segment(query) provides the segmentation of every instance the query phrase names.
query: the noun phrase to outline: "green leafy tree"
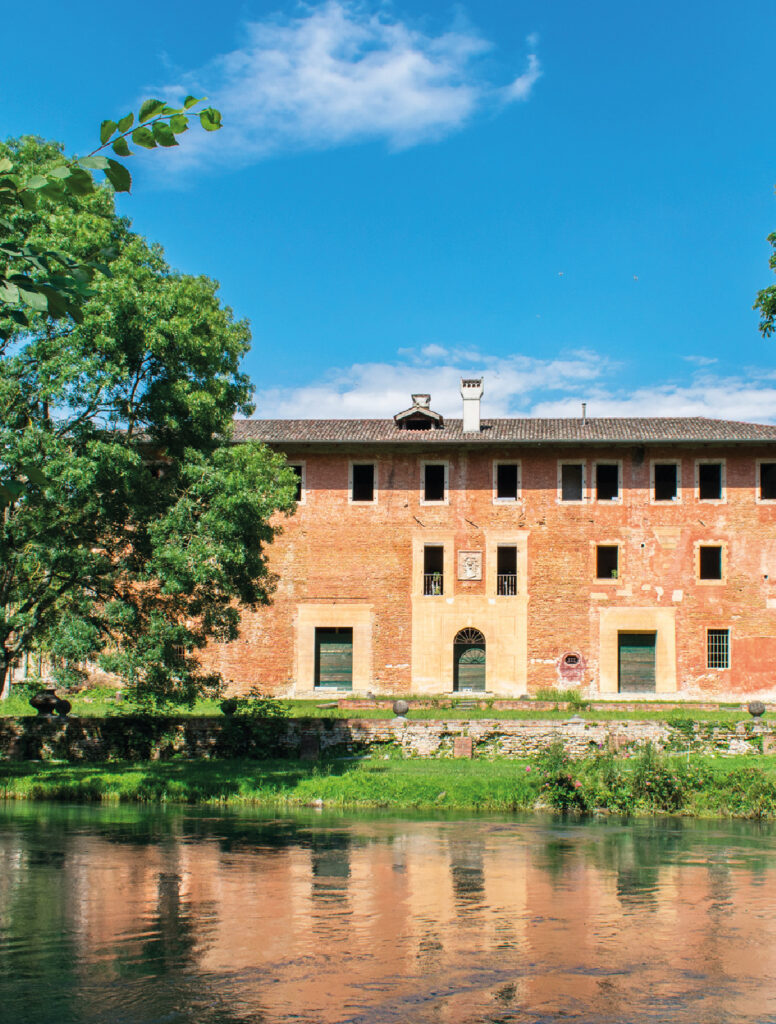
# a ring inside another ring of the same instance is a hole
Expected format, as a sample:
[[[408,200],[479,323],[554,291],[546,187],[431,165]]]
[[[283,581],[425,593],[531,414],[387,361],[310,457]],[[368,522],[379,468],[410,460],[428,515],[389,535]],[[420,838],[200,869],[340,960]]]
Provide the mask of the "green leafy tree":
[[[33,210],[21,205],[10,216],[10,232],[23,245],[64,253],[79,265],[103,248],[114,249],[110,275],[95,274],[74,318],[27,306],[24,325],[9,315],[0,350],[0,687],[6,691],[10,668],[28,648],[44,648],[63,662],[91,659],[120,674],[141,698],[159,702],[187,702],[220,680],[202,673],[195,654],[211,639],[228,641],[237,635],[240,607],[267,603],[274,585],[264,553],[277,528],[273,514],[294,509],[295,478],[281,457],[258,445],[229,443],[233,415],[251,413],[251,383],[238,367],[251,342],[248,327],[219,302],[215,281],[172,272],[159,245],[149,245],[115,214],[112,188],[101,186],[82,194],[40,195]],[[64,162],[60,147],[28,138],[0,146],[0,158],[11,161],[27,179]]]
[[[771,285],[758,292],[756,301],[753,308],[760,311],[760,323],[759,328],[764,337],[772,335],[776,330],[776,285]],[[776,231],[767,236],[773,250],[769,260],[769,266],[776,273]]]
[[[89,286],[96,270],[109,275],[108,263],[116,251],[102,246],[79,261],[71,252],[40,243],[19,235],[16,221],[22,210],[34,216],[40,197],[54,203],[67,204],[72,198],[90,195],[95,189],[94,172],[104,171],[106,182],[117,192],[129,192],[131,185],[131,173],[121,161],[104,154],[108,147],[119,157],[126,158],[132,154],[129,142],[146,149],[178,146],[177,136],[188,130],[190,120],[196,117],[206,131],[217,131],[222,125],[221,113],[213,108],[192,109],[203,101],[188,95],[181,108],[170,107],[163,100],[149,99],[141,105],[137,117],[131,111],[117,122],[105,119],[100,128],[100,145],[84,158],[60,159],[30,168],[13,160],[13,153],[0,157],[0,311],[17,326],[27,326],[27,309],[56,318],[69,317],[80,323],[82,302],[90,295]],[[0,323],[0,338],[9,338],[11,327]]]

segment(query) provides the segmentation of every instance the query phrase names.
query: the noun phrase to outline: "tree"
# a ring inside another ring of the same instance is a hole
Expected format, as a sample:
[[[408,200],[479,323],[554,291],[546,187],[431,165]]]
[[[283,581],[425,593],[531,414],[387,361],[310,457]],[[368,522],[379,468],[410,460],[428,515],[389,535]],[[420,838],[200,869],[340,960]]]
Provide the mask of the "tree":
[[[763,336],[767,337],[776,332],[776,285],[771,285],[759,291],[753,308],[760,311],[760,322],[759,329]],[[773,250],[769,260],[769,266],[776,273],[776,231],[767,236]]]
[[[71,198],[91,194],[95,188],[93,172],[104,171],[106,182],[117,192],[129,192],[132,180],[130,172],[119,160],[105,156],[103,152],[109,146],[117,156],[124,158],[131,156],[129,141],[145,149],[178,146],[177,136],[188,130],[190,121],[195,115],[206,132],[218,130],[222,123],[221,113],[213,108],[192,109],[203,101],[188,95],[181,108],[170,107],[163,100],[149,99],[141,105],[137,119],[132,111],[117,121],[104,120],[100,128],[100,145],[84,158],[60,159],[26,172],[7,156],[0,160],[0,311],[18,326],[27,326],[27,308],[44,313],[53,319],[69,317],[79,323],[81,303],[89,296],[89,284],[97,270],[109,275],[107,264],[114,254],[114,249],[102,247],[87,259],[77,260],[68,252],[19,239],[13,220],[23,211],[34,214],[40,196],[54,203],[65,203]],[[9,337],[10,328],[0,324],[0,340]]]
[[[6,341],[0,341],[0,475],[4,504],[0,529],[0,687],[6,691],[10,669],[25,650],[42,646],[67,662],[94,659],[122,676],[139,697],[161,703],[186,702],[220,681],[201,672],[195,653],[210,641],[236,638],[240,606],[267,603],[274,587],[264,550],[278,529],[271,516],[294,509],[295,477],[281,457],[258,445],[229,444],[233,414],[250,414],[251,383],[238,366],[250,343],[249,327],[218,302],[216,282],[171,271],[159,245],[149,245],[115,214],[112,189],[102,186],[82,195],[40,196],[35,209],[18,208],[11,217],[11,233],[24,245],[65,253],[78,264],[103,247],[115,249],[110,276],[95,275],[79,308],[79,321],[28,308],[25,326],[8,317]],[[29,177],[62,163],[61,147],[27,138],[0,147],[0,154]]]

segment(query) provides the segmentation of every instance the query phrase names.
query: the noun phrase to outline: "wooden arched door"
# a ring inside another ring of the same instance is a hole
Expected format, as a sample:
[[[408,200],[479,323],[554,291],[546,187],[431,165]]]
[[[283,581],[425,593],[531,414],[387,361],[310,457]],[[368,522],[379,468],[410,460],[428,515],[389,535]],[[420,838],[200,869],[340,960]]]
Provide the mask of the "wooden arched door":
[[[453,685],[454,691],[484,691],[486,687],[486,645],[484,636],[479,630],[472,628],[466,628],[458,632],[454,640],[454,678]]]

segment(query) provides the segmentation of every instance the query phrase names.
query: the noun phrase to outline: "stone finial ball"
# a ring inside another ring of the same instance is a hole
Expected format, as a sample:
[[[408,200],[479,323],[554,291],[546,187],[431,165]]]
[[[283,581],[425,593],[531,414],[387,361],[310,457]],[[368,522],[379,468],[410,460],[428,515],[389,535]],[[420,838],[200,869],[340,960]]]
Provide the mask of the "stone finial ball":
[[[392,707],[394,714],[398,716],[405,716],[409,710],[409,704],[404,700],[397,700],[393,703]]]
[[[752,717],[758,718],[764,714],[766,710],[764,703],[760,701],[753,701],[748,704],[747,710]]]

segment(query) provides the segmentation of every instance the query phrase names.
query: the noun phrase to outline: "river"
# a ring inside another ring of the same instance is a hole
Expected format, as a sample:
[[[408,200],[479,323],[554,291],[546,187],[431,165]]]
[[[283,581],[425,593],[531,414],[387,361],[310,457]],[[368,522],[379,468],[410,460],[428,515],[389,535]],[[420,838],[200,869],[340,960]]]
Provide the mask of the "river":
[[[428,1024],[611,1022],[776,1022],[776,831],[773,826],[739,822],[563,820],[549,816],[485,817],[342,816],[316,811],[274,817],[258,812],[0,803],[0,1019],[15,1024]]]

